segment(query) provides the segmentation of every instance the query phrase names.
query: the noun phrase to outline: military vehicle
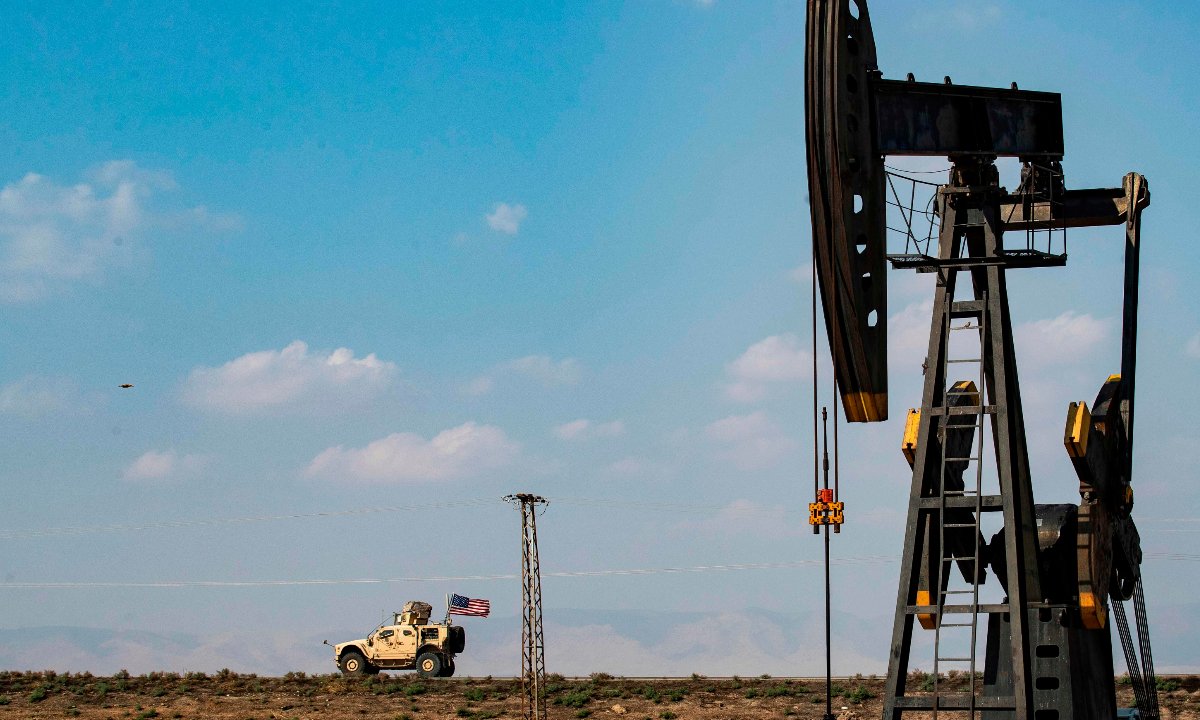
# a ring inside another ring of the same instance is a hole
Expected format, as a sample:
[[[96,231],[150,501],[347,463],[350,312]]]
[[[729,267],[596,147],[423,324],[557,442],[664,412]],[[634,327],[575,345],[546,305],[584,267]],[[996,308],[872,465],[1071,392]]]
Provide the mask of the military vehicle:
[[[451,677],[455,670],[454,658],[465,646],[465,629],[451,624],[448,614],[445,624],[429,623],[432,606],[425,602],[411,601],[404,605],[401,612],[392,614],[392,624],[382,624],[365,638],[334,645],[336,665],[345,675],[354,676],[377,673],[382,669],[416,670],[420,676],[435,677]]]

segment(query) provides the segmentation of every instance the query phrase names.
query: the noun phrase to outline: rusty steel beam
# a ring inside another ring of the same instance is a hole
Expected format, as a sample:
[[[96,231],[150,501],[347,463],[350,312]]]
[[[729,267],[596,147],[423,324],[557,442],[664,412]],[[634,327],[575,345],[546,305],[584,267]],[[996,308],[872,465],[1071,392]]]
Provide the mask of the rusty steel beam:
[[[885,155],[920,155],[951,156],[974,155],[1061,159],[1064,150],[1061,97],[1058,93],[875,79],[871,85],[875,124],[875,146],[878,153]]]
[[[1033,203],[1026,195],[1014,194],[1002,196],[1000,202],[1000,218],[1005,230],[1031,230],[1119,225],[1127,222],[1129,201],[1125,188],[1101,188],[1095,189],[1067,190],[1059,201]],[[1144,184],[1139,189],[1136,209],[1141,210],[1149,205],[1150,195]]]

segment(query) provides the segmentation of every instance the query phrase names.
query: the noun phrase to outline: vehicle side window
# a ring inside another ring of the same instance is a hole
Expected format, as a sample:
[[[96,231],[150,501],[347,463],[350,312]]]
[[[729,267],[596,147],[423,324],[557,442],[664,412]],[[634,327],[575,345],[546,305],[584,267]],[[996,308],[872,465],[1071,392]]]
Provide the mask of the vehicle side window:
[[[404,630],[403,633],[403,634],[407,636],[411,636],[413,634],[412,631],[408,630]]]
[[[384,638],[391,637],[394,633],[394,631],[390,629],[380,631],[379,637]]]

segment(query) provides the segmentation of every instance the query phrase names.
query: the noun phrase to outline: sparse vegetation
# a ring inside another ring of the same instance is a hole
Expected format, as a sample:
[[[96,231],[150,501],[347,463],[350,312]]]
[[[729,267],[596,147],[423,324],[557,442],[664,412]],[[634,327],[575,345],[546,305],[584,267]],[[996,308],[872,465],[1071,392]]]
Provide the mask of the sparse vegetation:
[[[588,691],[582,692],[570,693],[554,699],[554,704],[560,704],[567,707],[581,708],[592,700],[592,694]]]
[[[154,672],[134,677],[123,671],[106,678],[85,674],[0,671],[0,703],[10,714],[16,705],[41,717],[89,717],[128,720],[213,717],[228,720],[294,720],[300,717],[421,719],[451,716],[479,720],[520,717],[520,679],[510,678],[421,678],[409,673],[348,678],[338,674],[310,675],[294,672],[274,679],[229,671],[215,674]],[[824,683],[819,692],[794,679],[710,680],[700,675],[674,679],[633,680],[597,673],[580,678],[557,678],[547,686],[547,701],[560,706],[558,718],[619,715],[636,720],[664,720],[669,717],[782,718],[817,720],[824,711]],[[864,718],[879,709],[882,680],[853,677],[832,687],[841,705],[852,705]],[[1200,688],[1200,678],[1173,676],[1156,680],[1164,704],[1191,705],[1190,700],[1164,695],[1178,690],[1194,692]],[[932,681],[932,675],[917,670],[908,678],[911,692]],[[1133,690],[1128,683],[1119,683],[1119,705],[1129,707]],[[969,674],[960,672],[956,677],[942,676],[941,683],[964,684]],[[620,702],[625,713],[610,712],[613,702]]]

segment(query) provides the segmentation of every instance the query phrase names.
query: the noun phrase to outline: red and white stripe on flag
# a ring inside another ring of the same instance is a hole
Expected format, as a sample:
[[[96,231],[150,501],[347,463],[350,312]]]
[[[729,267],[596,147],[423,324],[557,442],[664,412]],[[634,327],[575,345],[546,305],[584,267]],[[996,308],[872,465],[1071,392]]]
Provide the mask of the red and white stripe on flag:
[[[487,617],[490,612],[490,601],[482,599],[474,599],[459,595],[453,594],[450,601],[449,614],[472,616]]]

